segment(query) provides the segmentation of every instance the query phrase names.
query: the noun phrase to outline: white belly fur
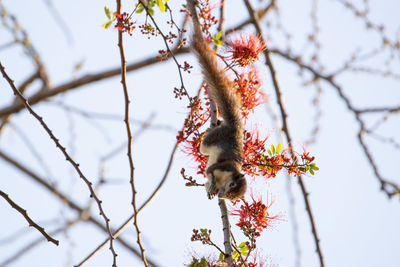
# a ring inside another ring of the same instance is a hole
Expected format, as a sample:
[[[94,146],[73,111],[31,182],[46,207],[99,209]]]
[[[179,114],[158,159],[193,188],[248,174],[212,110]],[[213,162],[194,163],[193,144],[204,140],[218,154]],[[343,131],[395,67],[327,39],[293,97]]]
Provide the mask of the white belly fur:
[[[209,156],[207,164],[207,168],[217,162],[220,154],[221,150],[219,147],[215,146],[206,146],[202,144],[201,144],[200,148],[200,152],[204,155],[208,155]]]

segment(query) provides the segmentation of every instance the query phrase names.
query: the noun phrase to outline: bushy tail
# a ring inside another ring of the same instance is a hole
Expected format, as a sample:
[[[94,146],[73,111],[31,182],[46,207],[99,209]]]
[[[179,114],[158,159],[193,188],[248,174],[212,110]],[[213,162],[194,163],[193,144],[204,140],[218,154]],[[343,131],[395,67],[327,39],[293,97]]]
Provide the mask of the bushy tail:
[[[209,46],[203,37],[195,6],[194,0],[187,0],[187,4],[189,8],[192,17],[194,29],[192,40],[192,46],[202,67],[203,71],[208,87],[208,93],[211,99],[215,101],[225,122],[235,127],[236,128],[241,126],[241,122],[239,114],[240,106],[240,100],[234,92],[233,86],[230,80],[226,76],[224,70],[219,68],[215,53]]]

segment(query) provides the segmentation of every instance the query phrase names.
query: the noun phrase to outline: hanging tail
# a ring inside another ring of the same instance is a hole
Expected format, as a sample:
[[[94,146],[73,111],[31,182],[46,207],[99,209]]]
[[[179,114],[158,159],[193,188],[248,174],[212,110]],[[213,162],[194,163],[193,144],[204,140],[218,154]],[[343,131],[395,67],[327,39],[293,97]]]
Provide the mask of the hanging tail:
[[[219,68],[217,58],[215,53],[209,46],[202,34],[201,27],[197,14],[195,6],[195,0],[187,0],[187,4],[189,8],[192,17],[194,29],[192,40],[192,47],[196,54],[202,68],[208,87],[208,93],[211,99],[216,103],[223,118],[227,124],[241,128],[241,121],[239,113],[240,109],[240,100],[233,90],[234,90],[232,82],[226,77],[224,70]]]

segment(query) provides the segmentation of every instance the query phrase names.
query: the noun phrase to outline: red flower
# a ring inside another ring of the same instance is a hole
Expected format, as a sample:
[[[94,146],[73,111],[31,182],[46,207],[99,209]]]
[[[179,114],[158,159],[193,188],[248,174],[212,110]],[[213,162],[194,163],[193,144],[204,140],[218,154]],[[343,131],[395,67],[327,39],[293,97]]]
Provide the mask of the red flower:
[[[206,168],[207,164],[207,157],[200,152],[200,146],[202,141],[204,137],[204,134],[198,134],[196,131],[191,139],[187,139],[184,148],[184,152],[185,152],[193,157],[194,159],[198,164],[197,168],[198,172],[196,173],[205,175]]]
[[[117,30],[122,32],[122,33],[126,32],[130,35],[132,36],[132,33],[133,31],[136,27],[133,22],[130,22],[131,16],[129,16],[129,14],[125,12],[121,14],[120,14],[116,12],[114,14],[117,20],[115,27]]]
[[[206,167],[207,163],[207,157],[200,153],[200,146],[202,141],[204,137],[204,133],[200,128],[206,123],[209,118],[210,114],[209,102],[208,98],[205,94],[203,100],[198,97],[189,98],[191,102],[187,107],[190,108],[190,112],[185,120],[183,130],[178,132],[177,139],[177,143],[183,143],[183,151],[188,154],[192,156],[194,160],[198,163],[197,170],[197,174],[205,174]]]
[[[249,113],[254,112],[254,108],[264,102],[266,97],[264,93],[260,89],[262,84],[259,80],[257,70],[254,68],[249,71],[249,72],[241,74],[240,77],[234,80],[235,86],[237,91],[241,98],[241,104],[242,102],[241,110],[242,116],[247,119]]]
[[[262,198],[258,197],[256,200],[253,194],[251,196],[252,203],[248,203],[246,200],[242,200],[243,202],[241,206],[237,209],[235,209],[229,214],[239,217],[239,221],[236,225],[240,227],[244,234],[249,237],[252,241],[252,243],[255,243],[255,239],[260,236],[260,233],[264,230],[270,225],[273,220],[274,220],[279,216],[270,216],[269,209],[272,206],[273,202],[272,200],[269,204],[264,204]]]
[[[256,129],[251,132],[245,130],[244,135],[243,154],[243,158],[244,170],[248,176],[256,176],[259,170],[258,164],[265,153],[266,153],[265,144],[269,136],[264,138],[260,138],[258,129]]]
[[[266,43],[258,36],[253,34],[251,35],[247,35],[241,34],[237,40],[231,40],[229,44],[231,48],[227,51],[233,54],[229,57],[234,62],[239,64],[240,66],[245,67],[250,65],[259,59],[259,55],[262,51],[266,49]]]

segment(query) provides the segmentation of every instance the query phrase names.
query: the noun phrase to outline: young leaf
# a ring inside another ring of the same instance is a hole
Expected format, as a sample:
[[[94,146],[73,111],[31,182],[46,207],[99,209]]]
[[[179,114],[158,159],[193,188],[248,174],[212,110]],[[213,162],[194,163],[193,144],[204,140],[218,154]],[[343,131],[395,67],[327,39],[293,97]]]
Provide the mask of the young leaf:
[[[272,143],[271,146],[272,153],[274,156],[276,151],[274,146]]]
[[[209,265],[207,260],[203,257],[202,259],[201,257],[200,266],[203,267],[208,267]]]
[[[138,4],[138,9],[137,7],[136,13],[140,13],[143,12],[144,8],[142,4]]]
[[[278,143],[276,148],[276,152],[278,155],[281,150],[281,143]]]
[[[248,249],[247,245],[243,246],[245,247],[240,248],[240,251],[243,253],[247,253],[249,251],[249,247]]]
[[[111,20],[111,16],[110,11],[107,5],[106,7],[105,5],[104,9],[105,13],[107,17],[107,18]]]
[[[270,157],[272,157],[272,154],[269,148],[267,151]]]
[[[154,11],[152,6],[149,6],[148,8],[148,12],[152,17],[154,15]]]
[[[198,260],[196,259],[194,259],[190,265],[187,267],[196,267],[198,263]]]
[[[219,258],[219,260],[224,261],[225,259],[225,255],[222,253],[220,253]]]
[[[311,175],[314,175],[314,173],[313,169],[310,168],[309,171]]]
[[[235,260],[239,257],[239,254],[236,250],[235,253],[232,255],[232,259]]]
[[[165,5],[162,0],[156,0],[156,2],[161,12],[164,13],[166,8]]]
[[[110,21],[107,22],[102,25],[102,28],[107,29],[109,28],[112,23],[111,19]]]
[[[219,40],[213,39],[214,44],[218,46],[223,46],[223,42]]]
[[[247,247],[246,244],[246,242],[243,242],[239,244],[238,247],[238,248],[242,249],[243,247]]]

